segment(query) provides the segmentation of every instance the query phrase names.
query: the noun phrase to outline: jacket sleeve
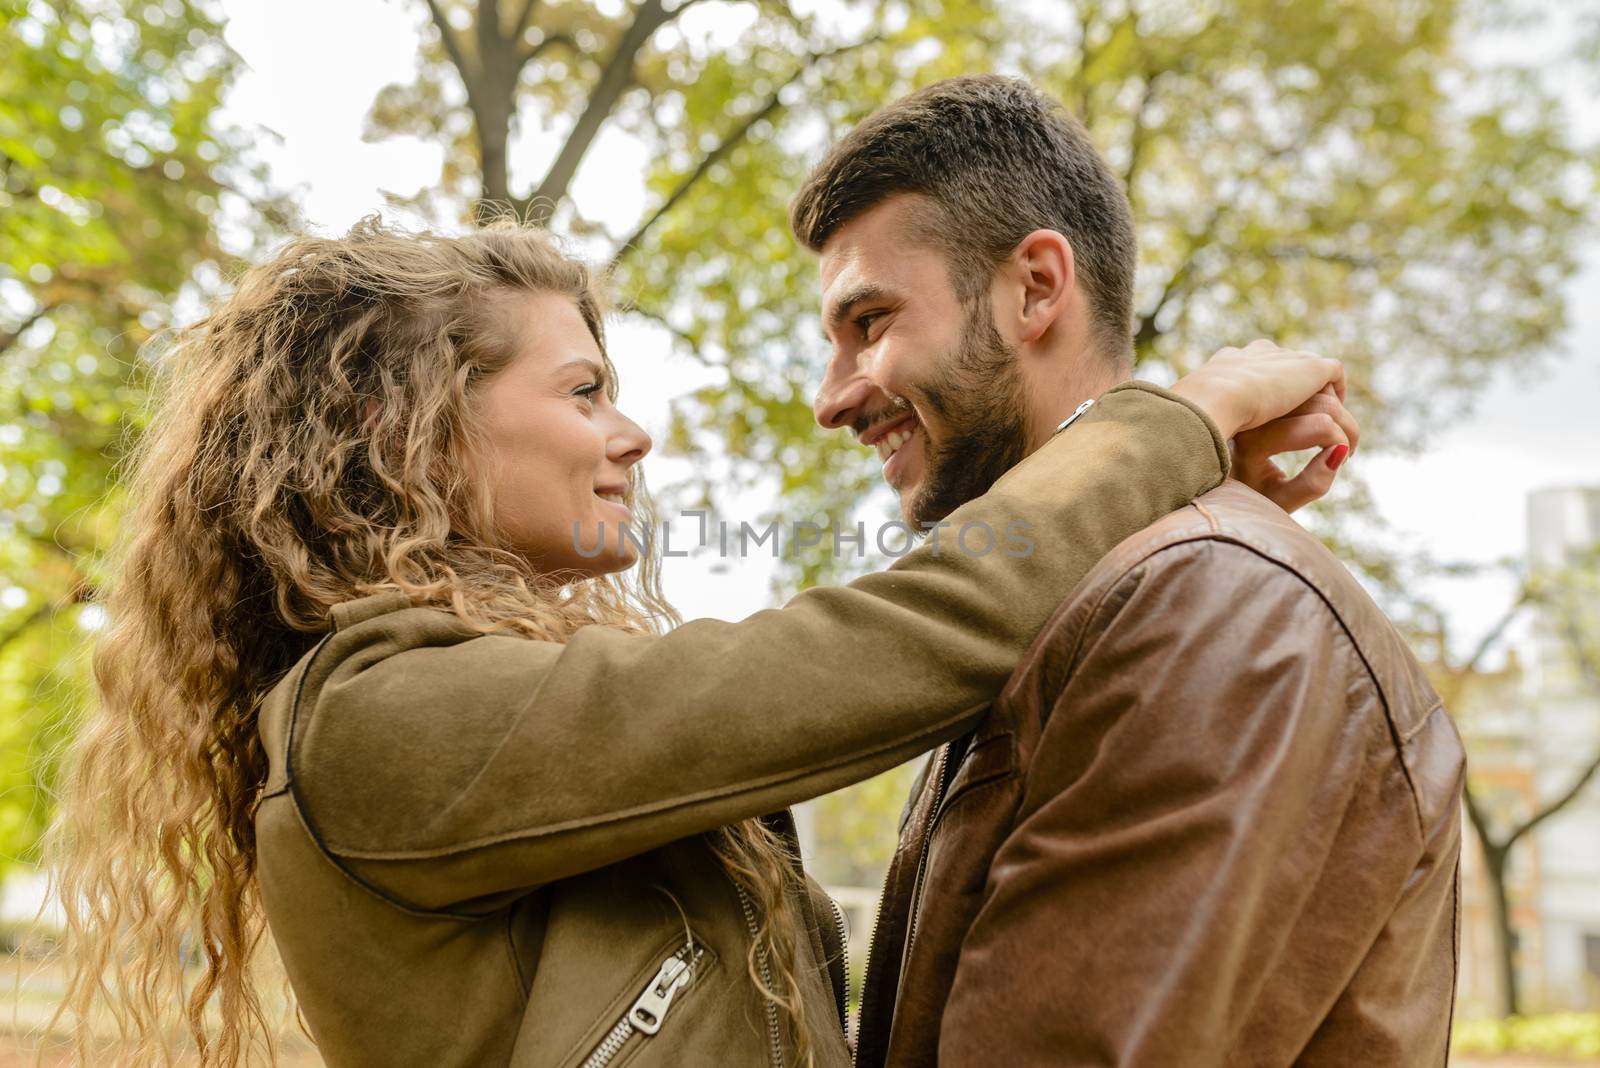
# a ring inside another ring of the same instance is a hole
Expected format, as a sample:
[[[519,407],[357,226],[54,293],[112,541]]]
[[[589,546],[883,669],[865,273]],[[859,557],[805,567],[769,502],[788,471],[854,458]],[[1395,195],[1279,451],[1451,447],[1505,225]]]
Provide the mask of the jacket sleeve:
[[[1088,414],[999,479],[988,493],[952,512],[939,548],[925,542],[886,569],[841,587],[816,588],[737,623],[698,619],[658,637],[590,626],[564,644],[462,634],[448,613],[416,608],[362,623],[333,636],[304,672],[287,745],[289,785],[313,837],[347,872],[398,902],[419,908],[448,908],[475,898],[518,891],[606,865],[685,836],[773,810],[869,777],[972,727],[1061,598],[1118,542],[1220,482],[1227,470],[1227,446],[1200,411],[1166,390],[1134,383],[1109,392]]]
[[[1290,947],[1329,981],[1332,996],[1359,964],[1422,853],[1418,813],[1393,753],[1375,684],[1331,609],[1301,577],[1236,543],[1202,540],[1162,549],[1109,587],[1073,645],[1074,652],[1028,766],[1022,802],[989,871],[982,905],[963,943],[940,1028],[940,1064],[1221,1068],[1244,1020],[1295,1027],[1325,1008],[1291,1004],[1270,1012],[1276,992],[1266,985]],[[1282,1060],[1287,1063],[1310,1036],[1303,1035]],[[1362,857],[1360,869],[1329,867]],[[1337,918],[1319,913],[1337,901]]]

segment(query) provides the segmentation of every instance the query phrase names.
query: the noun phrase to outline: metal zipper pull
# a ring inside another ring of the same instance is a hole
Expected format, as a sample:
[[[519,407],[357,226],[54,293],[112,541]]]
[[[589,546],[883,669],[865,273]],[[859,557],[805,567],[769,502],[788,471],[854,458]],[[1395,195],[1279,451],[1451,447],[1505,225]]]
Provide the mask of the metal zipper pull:
[[[676,993],[688,984],[690,977],[690,964],[675,954],[664,961],[655,979],[633,1004],[626,1017],[638,1031],[653,1035],[658,1031]]]
[[[583,1068],[606,1068],[635,1034],[654,1035],[660,1028],[665,1015],[677,993],[688,985],[693,976],[693,968],[705,954],[705,949],[691,942],[663,962],[655,977],[640,996],[600,1042],[583,1063]]]

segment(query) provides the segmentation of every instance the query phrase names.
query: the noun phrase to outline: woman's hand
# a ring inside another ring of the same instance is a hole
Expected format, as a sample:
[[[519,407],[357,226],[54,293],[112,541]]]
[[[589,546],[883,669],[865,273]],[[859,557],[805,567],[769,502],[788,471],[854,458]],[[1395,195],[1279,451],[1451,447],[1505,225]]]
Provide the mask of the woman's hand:
[[[1359,441],[1359,426],[1344,406],[1344,374],[1341,362],[1311,353],[1284,349],[1267,340],[1258,340],[1242,349],[1223,348],[1200,368],[1180,380],[1172,389],[1201,406],[1231,441],[1234,476],[1290,512],[1324,495],[1331,487],[1336,471]],[[1291,479],[1273,462],[1273,455],[1312,448],[1321,450],[1300,473]]]
[[[1230,444],[1233,458],[1231,475],[1290,512],[1323,497],[1333,485],[1335,474],[1359,441],[1360,427],[1330,385],[1288,414],[1257,428],[1238,434]],[[1289,477],[1273,460],[1274,455],[1313,448],[1320,450],[1295,477]]]
[[[1340,361],[1307,352],[1286,349],[1262,338],[1241,349],[1228,347],[1218,351],[1201,367],[1180,379],[1171,389],[1202,407],[1227,439],[1288,414],[1330,385],[1341,402],[1344,396],[1344,371]]]

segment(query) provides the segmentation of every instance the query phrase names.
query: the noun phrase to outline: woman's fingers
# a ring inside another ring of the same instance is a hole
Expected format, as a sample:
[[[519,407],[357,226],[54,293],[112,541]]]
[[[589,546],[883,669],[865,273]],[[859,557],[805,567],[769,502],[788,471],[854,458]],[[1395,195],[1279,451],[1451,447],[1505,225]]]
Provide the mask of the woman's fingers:
[[[1350,445],[1348,434],[1332,414],[1320,413],[1283,416],[1255,430],[1244,432],[1235,438],[1238,453],[1264,457],[1305,449],[1329,447],[1339,444]]]
[[[1331,489],[1337,471],[1359,441],[1360,425],[1338,400],[1331,385],[1302,404],[1290,414],[1238,435],[1233,442],[1235,477],[1290,512],[1322,497]],[[1314,448],[1320,451],[1293,479],[1287,476],[1274,461],[1273,456]]]
[[[1352,453],[1359,443],[1360,427],[1356,419],[1334,396],[1330,387],[1326,391],[1316,394],[1291,412],[1260,427],[1240,434],[1235,439],[1238,449],[1250,455],[1272,456],[1280,453],[1345,444]]]
[[[1336,445],[1322,450],[1299,474],[1292,478],[1285,477],[1267,496],[1287,512],[1291,512],[1326,495],[1335,481],[1337,468],[1348,453],[1347,446]]]
[[[1340,368],[1341,380],[1337,383],[1331,383],[1291,413],[1297,415],[1325,413],[1331,416],[1343,429],[1352,453],[1359,446],[1360,424],[1344,405],[1343,384],[1342,380],[1343,368],[1341,363]]]

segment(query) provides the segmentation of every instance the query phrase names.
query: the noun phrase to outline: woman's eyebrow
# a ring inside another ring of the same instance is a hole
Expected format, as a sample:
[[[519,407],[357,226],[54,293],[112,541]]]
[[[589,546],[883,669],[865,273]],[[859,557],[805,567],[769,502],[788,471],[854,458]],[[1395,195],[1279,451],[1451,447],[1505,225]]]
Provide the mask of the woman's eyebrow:
[[[599,380],[604,381],[606,377],[604,367],[592,360],[584,358],[569,360],[557,368],[558,372],[567,370],[574,367],[580,367],[588,371]]]

